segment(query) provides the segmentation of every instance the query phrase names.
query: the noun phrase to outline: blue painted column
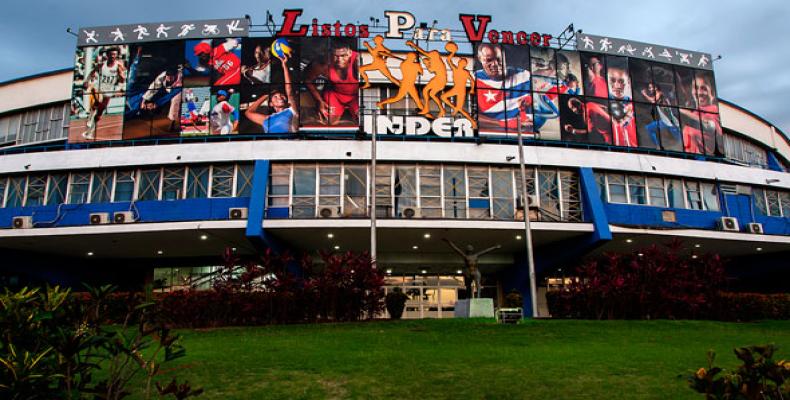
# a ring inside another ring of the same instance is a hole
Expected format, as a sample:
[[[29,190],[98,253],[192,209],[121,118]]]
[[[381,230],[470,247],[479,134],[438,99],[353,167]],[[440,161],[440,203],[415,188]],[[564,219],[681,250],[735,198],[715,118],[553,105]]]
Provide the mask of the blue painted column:
[[[245,234],[250,241],[257,247],[259,247],[265,244],[265,238],[263,230],[263,222],[265,215],[266,196],[270,171],[270,162],[267,160],[256,160],[254,167],[252,186],[248,211],[248,216]]]
[[[592,169],[588,167],[581,167],[579,171],[581,191],[584,212],[587,220],[593,224],[594,230],[592,240],[596,242],[603,240],[611,240],[612,236],[601,194]]]

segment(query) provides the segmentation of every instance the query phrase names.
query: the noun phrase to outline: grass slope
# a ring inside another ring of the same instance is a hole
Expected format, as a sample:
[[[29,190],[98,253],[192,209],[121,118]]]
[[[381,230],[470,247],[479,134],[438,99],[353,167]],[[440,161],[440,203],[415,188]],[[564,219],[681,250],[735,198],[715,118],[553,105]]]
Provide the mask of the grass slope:
[[[690,399],[702,398],[686,387],[685,376],[706,364],[706,351],[713,348],[718,354],[718,364],[731,369],[737,365],[732,349],[739,346],[772,342],[780,346],[778,358],[790,358],[790,321],[771,321],[743,324],[696,321],[577,321],[547,320],[531,321],[515,326],[498,325],[486,320],[420,320],[411,321],[231,328],[182,332],[188,356],[165,366],[167,381],[171,373],[207,390],[201,398],[228,399],[264,399],[377,398],[406,399]]]

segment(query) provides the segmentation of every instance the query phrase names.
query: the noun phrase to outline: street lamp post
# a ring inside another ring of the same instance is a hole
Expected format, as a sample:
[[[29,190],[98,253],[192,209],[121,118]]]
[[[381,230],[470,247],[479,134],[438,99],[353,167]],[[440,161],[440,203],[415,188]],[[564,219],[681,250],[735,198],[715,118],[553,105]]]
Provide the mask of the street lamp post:
[[[518,123],[518,140],[519,160],[521,176],[522,190],[521,196],[524,213],[525,245],[527,254],[529,273],[531,303],[532,307],[532,318],[538,317],[536,278],[534,262],[532,240],[529,213],[529,208],[525,161],[522,134],[521,114],[519,112]]]
[[[373,109],[373,128],[371,144],[371,173],[370,188],[371,192],[370,201],[371,201],[370,208],[371,229],[370,231],[371,239],[370,237],[371,263],[373,268],[377,268],[377,246],[376,207],[377,196],[376,195],[376,165],[377,156],[376,152],[377,146],[377,110]]]

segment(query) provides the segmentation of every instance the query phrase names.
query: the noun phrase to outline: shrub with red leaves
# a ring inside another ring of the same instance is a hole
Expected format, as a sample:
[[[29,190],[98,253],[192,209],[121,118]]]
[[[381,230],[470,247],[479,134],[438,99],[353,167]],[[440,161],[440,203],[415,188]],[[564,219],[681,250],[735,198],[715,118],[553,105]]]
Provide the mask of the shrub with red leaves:
[[[721,286],[725,281],[724,266],[718,255],[703,255],[693,259],[678,240],[662,246],[654,245],[631,254],[606,253],[599,259],[586,262],[577,268],[576,279],[564,290],[549,293],[549,307],[552,316],[589,319],[615,319],[698,318],[709,314]]]

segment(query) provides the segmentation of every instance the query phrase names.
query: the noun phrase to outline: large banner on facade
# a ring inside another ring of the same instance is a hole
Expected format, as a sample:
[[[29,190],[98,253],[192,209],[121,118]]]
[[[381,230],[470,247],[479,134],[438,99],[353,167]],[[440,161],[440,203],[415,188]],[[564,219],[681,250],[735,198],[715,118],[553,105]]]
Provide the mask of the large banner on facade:
[[[112,28],[83,29],[96,32],[95,43],[82,36],[76,53],[69,139],[72,143],[166,137],[225,135],[267,135],[286,138],[302,135],[365,134],[404,135],[450,138],[515,138],[520,132],[530,139],[717,155],[722,154],[723,146],[714,77],[704,53],[666,50],[689,55],[673,60],[644,56],[646,44],[584,34],[578,37],[578,50],[554,48],[544,35],[486,29],[484,17],[462,19],[468,40],[455,41],[450,29],[434,28],[405,31],[408,20],[402,13],[395,16],[402,30],[392,28],[385,34],[370,34],[367,25],[317,24],[299,26],[295,21],[299,14],[286,9],[284,25],[275,37],[247,37],[248,24],[226,19],[202,23],[226,29],[215,36],[191,31],[186,35],[107,42],[102,39]],[[132,26],[118,26],[120,32]]]

